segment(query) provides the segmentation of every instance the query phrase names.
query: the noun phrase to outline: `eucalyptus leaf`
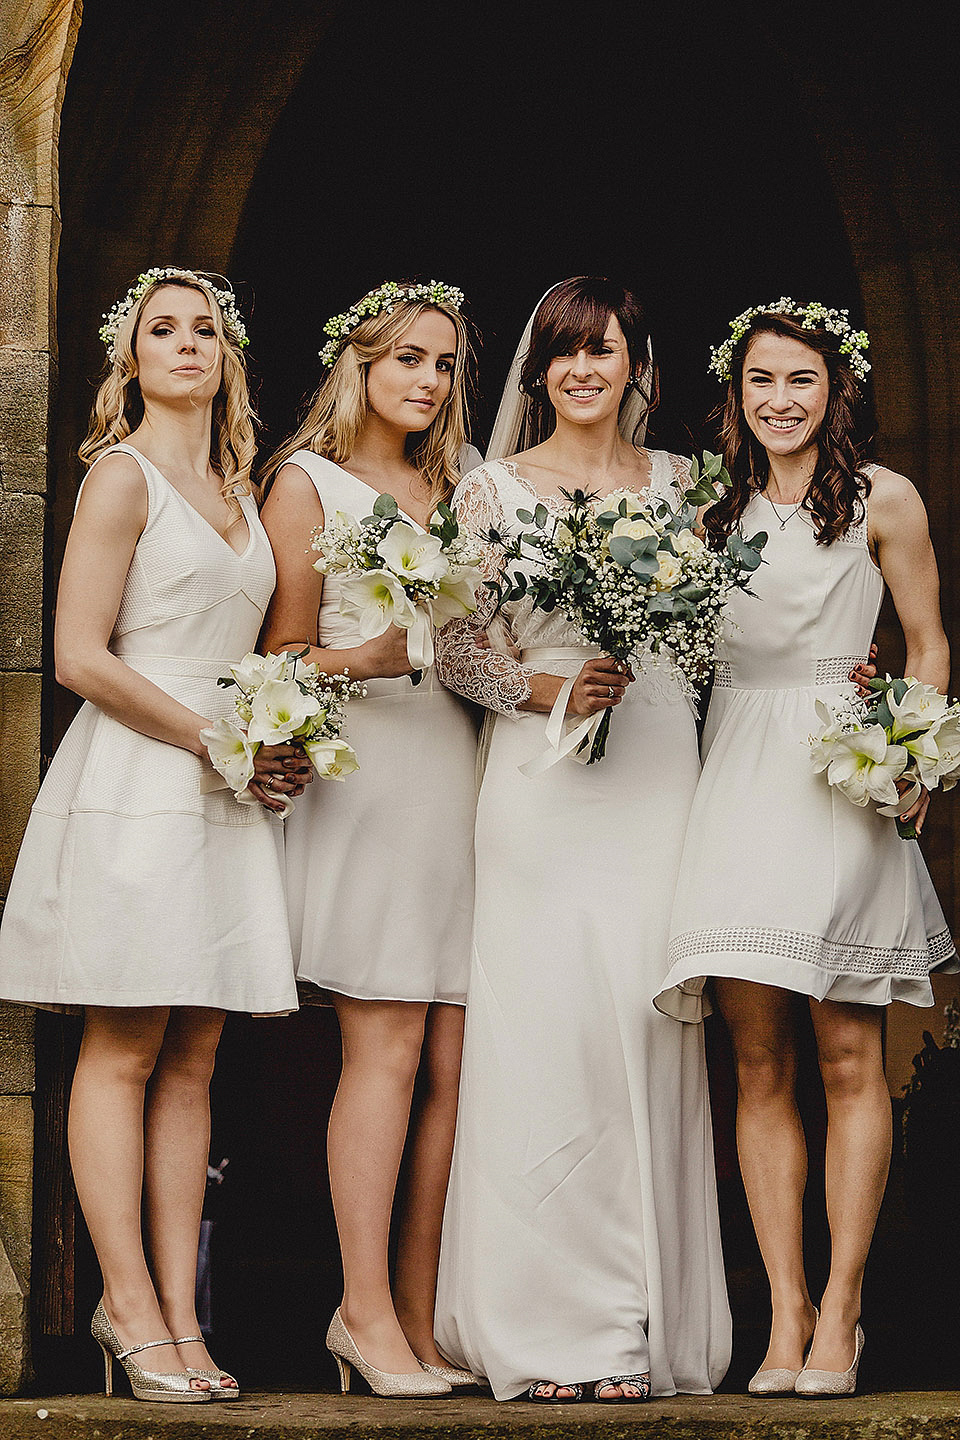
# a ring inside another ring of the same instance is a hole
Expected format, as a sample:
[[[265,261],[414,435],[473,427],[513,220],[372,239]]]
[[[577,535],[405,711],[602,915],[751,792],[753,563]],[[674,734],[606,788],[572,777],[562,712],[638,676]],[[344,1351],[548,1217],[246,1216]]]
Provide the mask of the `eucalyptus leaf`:
[[[613,536],[609,543],[609,551],[612,559],[622,566],[627,567],[635,560],[640,552],[638,548],[639,542],[634,540],[627,536]]]
[[[542,503],[538,503],[534,512],[534,522],[540,529],[545,526],[548,516],[548,512],[546,507]]]
[[[378,496],[373,507],[373,515],[381,519],[390,519],[398,516],[398,506],[394,497],[387,493],[383,493]]]
[[[659,563],[655,557],[640,554],[629,566],[630,571],[645,579],[651,579],[659,570]]]
[[[526,509],[518,509],[516,512],[517,517],[525,526],[534,522],[534,514]]]

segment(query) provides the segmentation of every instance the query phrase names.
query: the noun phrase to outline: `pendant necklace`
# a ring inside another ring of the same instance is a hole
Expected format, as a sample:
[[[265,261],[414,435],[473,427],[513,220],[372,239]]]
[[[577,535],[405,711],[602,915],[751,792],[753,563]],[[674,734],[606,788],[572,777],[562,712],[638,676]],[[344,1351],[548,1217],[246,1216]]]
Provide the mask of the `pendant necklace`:
[[[785,517],[781,516],[776,503],[771,498],[765,488],[763,493],[768,502],[771,506],[778,521],[780,530],[784,531],[789,520],[799,513],[802,508],[804,499],[806,498],[806,491]]]

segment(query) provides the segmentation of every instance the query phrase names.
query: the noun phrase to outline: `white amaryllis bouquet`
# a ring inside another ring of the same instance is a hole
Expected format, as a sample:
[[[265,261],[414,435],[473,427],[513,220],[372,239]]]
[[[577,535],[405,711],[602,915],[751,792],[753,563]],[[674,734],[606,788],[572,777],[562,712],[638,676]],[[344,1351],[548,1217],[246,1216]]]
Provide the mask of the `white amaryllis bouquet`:
[[[487,538],[504,551],[507,563],[536,561],[532,575],[520,567],[496,583],[500,604],[529,597],[534,606],[548,612],[558,607],[587,639],[616,659],[643,667],[644,657],[664,655],[680,674],[689,692],[711,672],[726,599],[733,588],[747,589],[748,577],[758,568],[767,535],[762,532],[747,540],[735,532],[720,551],[710,549],[696,532],[697,508],[717,501],[729,480],[720,456],[705,452],[702,467],[694,457],[690,466],[691,485],[679,495],[675,509],[663,499],[621,489],[601,498],[579,491],[561,492],[568,505],[556,513],[540,502],[533,511],[516,511],[525,532],[509,540],[494,529]],[[604,754],[611,713],[607,708],[580,746],[581,751],[592,738],[588,764],[600,760]]]
[[[230,674],[217,680],[220,687],[238,687],[233,717],[220,719],[200,732],[214,767],[242,803],[257,803],[248,786],[254,775],[254,756],[261,745],[297,744],[305,751],[319,777],[341,780],[360,767],[353,748],[340,737],[348,699],[365,694],[365,686],[344,675],[328,676],[292,653],[259,655],[251,652],[237,665],[229,667]],[[289,799],[286,812],[293,808]]]
[[[822,726],[808,738],[814,772],[826,772],[827,781],[859,807],[877,801],[880,815],[896,817],[898,833],[905,839],[916,838],[915,824],[898,819],[920,796],[921,788],[949,790],[960,780],[960,705],[929,685],[912,678],[890,678],[869,681],[870,696],[833,704],[818,698],[815,707]],[[906,782],[902,794],[897,782]]]
[[[361,520],[337,510],[332,521],[312,531],[311,546],[321,556],[313,565],[320,574],[341,576],[340,613],[355,620],[364,641],[381,635],[392,623],[407,631],[407,653],[414,670],[412,680],[415,685],[434,658],[433,628],[475,611],[477,591],[482,579],[477,548],[461,535],[455,514],[444,502],[438,505],[435,520],[424,533],[400,516],[396,500],[388,494],[378,496],[371,515]]]

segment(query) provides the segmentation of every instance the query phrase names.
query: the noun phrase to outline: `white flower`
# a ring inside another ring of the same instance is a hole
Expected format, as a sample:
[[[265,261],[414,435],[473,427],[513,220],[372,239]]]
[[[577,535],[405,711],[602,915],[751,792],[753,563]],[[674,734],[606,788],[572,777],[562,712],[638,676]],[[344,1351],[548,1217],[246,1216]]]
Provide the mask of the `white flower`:
[[[811,748],[811,763],[815,773],[820,773],[827,768],[835,756],[836,743],[850,731],[844,724],[842,718],[835,714],[821,699],[816,699],[815,708],[823,726],[820,734],[808,736],[808,742]]]
[[[707,548],[703,540],[692,531],[684,529],[672,537],[675,552],[679,555],[687,556],[689,555],[698,556],[704,552]]]
[[[476,567],[470,566],[451,567],[449,574],[439,581],[439,594],[431,601],[434,625],[440,626],[452,619],[460,619],[476,610],[476,593],[483,580],[482,572]]]
[[[273,745],[287,743],[295,737],[322,708],[316,697],[303,692],[294,680],[268,680],[263,683],[251,703],[252,716],[248,728],[248,739]]]
[[[330,778],[341,780],[359,768],[359,763],[355,752],[347,742],[339,738],[304,741],[303,747],[321,778]]]
[[[903,746],[888,743],[884,728],[874,723],[859,731],[841,736],[837,741],[834,756],[827,771],[828,783],[837,787],[856,805],[865,806],[872,799],[886,805],[895,805],[900,798],[894,781],[904,772],[909,756]]]
[[[572,549],[574,541],[573,533],[567,524],[561,520],[558,520],[555,526],[552,538],[556,548],[561,551],[567,551]]]
[[[682,565],[677,556],[665,551],[658,551],[659,567],[658,571],[652,578],[653,588],[660,591],[672,589],[680,580],[682,572]]]
[[[200,731],[214,767],[226,780],[233,791],[243,791],[254,775],[254,756],[257,746],[242,729],[231,720],[222,718]]]
[[[898,703],[892,689],[887,692],[886,701],[893,717],[892,738],[898,740],[912,732],[936,729],[943,719],[950,704],[948,698],[932,686],[913,680]]]
[[[255,689],[264,681],[285,678],[289,662],[286,654],[276,655],[269,653],[264,657],[252,652],[248,652],[238,664],[229,666],[230,673],[241,690],[248,692]]]
[[[403,521],[393,525],[380,540],[376,548],[386,565],[395,574],[407,579],[429,582],[437,581],[448,572],[449,562],[442,552],[442,540],[436,536],[422,534]]]
[[[377,569],[351,578],[342,584],[339,605],[341,615],[356,620],[362,639],[371,639],[383,633],[392,622],[402,628],[409,628],[414,619],[415,607],[407,596],[399,579],[388,571]]]
[[[635,514],[644,510],[647,502],[639,493],[622,487],[595,501],[593,509],[598,513],[609,513],[617,511],[621,500],[625,500],[628,514]]]
[[[626,536],[632,539],[641,539],[657,533],[654,527],[642,518],[621,517],[615,523],[611,532],[611,537]]]

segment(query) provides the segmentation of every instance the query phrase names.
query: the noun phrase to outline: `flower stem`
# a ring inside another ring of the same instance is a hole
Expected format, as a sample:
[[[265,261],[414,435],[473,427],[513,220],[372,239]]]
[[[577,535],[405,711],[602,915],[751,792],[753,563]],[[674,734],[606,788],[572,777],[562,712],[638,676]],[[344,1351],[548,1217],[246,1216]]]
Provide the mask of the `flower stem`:
[[[611,714],[611,706],[604,710],[603,716],[594,737],[590,755],[587,763],[592,764],[602,759],[605,753],[607,738],[610,726]]]

